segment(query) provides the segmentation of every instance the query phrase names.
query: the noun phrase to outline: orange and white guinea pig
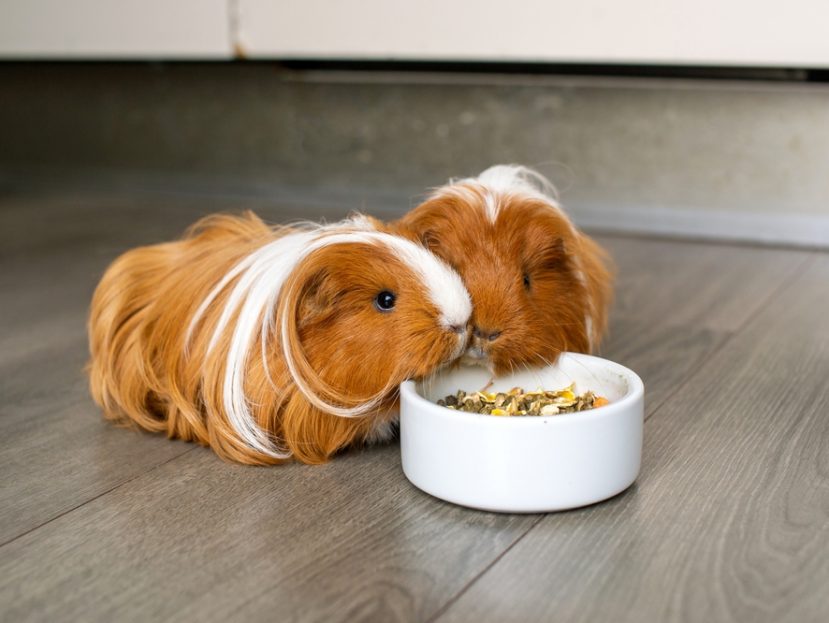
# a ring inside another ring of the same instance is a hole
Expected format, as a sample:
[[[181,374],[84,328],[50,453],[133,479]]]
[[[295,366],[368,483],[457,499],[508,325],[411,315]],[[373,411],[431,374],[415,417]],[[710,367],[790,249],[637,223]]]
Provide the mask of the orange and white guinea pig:
[[[457,180],[435,190],[427,200],[391,226],[399,233],[421,243],[456,269],[464,280],[473,301],[472,336],[463,361],[488,366],[497,375],[518,367],[540,365],[555,361],[562,351],[590,352],[597,347],[606,327],[608,312],[612,297],[612,270],[608,256],[598,244],[576,228],[559,205],[554,187],[539,173],[523,166],[500,165],[491,167],[475,178]]]
[[[181,240],[131,250],[113,261],[95,291],[88,323],[91,359],[88,369],[92,394],[111,420],[211,446],[222,458],[248,464],[275,464],[294,458],[305,463],[320,463],[350,444],[384,439],[390,435],[395,414],[395,389],[404,379],[423,377],[460,356],[465,348],[472,303],[459,275],[422,246],[386,231],[373,219],[361,215],[329,226],[310,224],[271,228],[249,212],[242,216],[212,215],[195,224]]]

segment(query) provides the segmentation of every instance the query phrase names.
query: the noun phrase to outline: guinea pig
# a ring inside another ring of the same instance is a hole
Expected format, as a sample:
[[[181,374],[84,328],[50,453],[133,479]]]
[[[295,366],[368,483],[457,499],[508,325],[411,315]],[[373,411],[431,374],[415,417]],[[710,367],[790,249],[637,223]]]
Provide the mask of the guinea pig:
[[[292,459],[319,464],[350,444],[386,439],[393,430],[397,387],[404,379],[424,377],[456,359],[465,351],[471,300],[458,274],[422,246],[387,231],[376,220],[360,215],[332,225],[305,224],[271,228],[250,212],[242,216],[214,215],[199,221],[178,241],[133,249],[116,259],[105,273],[93,296],[88,326],[91,358],[88,368],[92,395],[110,420],[210,446],[221,458],[247,464],[276,464]]]
[[[498,165],[487,169],[476,178],[457,180],[434,190],[428,198],[391,226],[398,233],[421,243],[448,263],[459,272],[469,290],[473,305],[472,334],[463,362],[487,366],[496,375],[524,366],[535,366],[554,362],[562,351],[591,352],[597,347],[604,333],[612,297],[612,267],[607,254],[597,243],[577,229],[559,205],[553,185],[536,171],[518,165]]]

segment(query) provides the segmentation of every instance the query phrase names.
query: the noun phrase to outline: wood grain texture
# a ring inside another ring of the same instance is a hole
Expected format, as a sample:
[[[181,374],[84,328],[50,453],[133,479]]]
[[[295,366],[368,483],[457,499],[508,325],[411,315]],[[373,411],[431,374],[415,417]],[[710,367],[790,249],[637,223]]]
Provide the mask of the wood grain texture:
[[[304,216],[338,218],[348,210],[332,205],[310,210],[299,202],[282,205],[266,200],[78,193],[67,197],[15,195],[0,200],[3,255],[0,288],[4,298],[0,328],[0,520],[0,551],[0,610],[8,620],[223,620],[228,619],[320,621],[383,620],[415,621],[433,618],[465,590],[493,565],[483,582],[536,534],[567,534],[571,555],[584,562],[618,544],[618,533],[630,522],[630,510],[602,519],[612,508],[642,505],[642,490],[652,477],[647,470],[641,485],[603,505],[539,520],[539,516],[493,515],[459,508],[437,500],[409,486],[400,468],[397,445],[351,452],[322,467],[291,465],[265,470],[225,464],[205,449],[107,426],[89,399],[81,368],[87,356],[83,326],[88,298],[105,264],[126,247],[172,237],[202,213],[253,207],[273,222]],[[603,237],[620,264],[619,299],[603,354],[637,370],[646,382],[648,413],[662,414],[677,387],[704,374],[745,324],[801,266],[808,254],[710,245]],[[647,506],[636,519],[645,539],[650,515],[660,518],[658,506]],[[633,548],[615,559],[617,565],[645,554]],[[530,569],[537,557],[530,550],[517,564]],[[677,561],[665,556],[653,564],[672,570]],[[653,452],[650,437],[657,423],[648,423],[646,451]],[[681,486],[686,476],[679,468],[671,476]],[[488,597],[504,595],[490,587]],[[670,440],[671,425],[661,424]],[[646,471],[655,459],[646,455]]]
[[[705,365],[709,356],[773,297],[776,290],[795,276],[808,257],[807,253],[778,250],[606,236],[597,236],[598,240],[610,251],[618,269],[614,308],[611,317],[608,337],[602,345],[599,354],[626,365],[637,372],[646,384],[647,416],[656,408],[684,381]]]
[[[651,316],[633,317],[615,313],[610,322],[611,334],[600,355],[625,365],[638,373],[645,385],[646,418],[668,398],[684,380],[698,371],[714,351],[729,338],[730,332],[674,324]]]
[[[3,476],[0,486],[0,543],[4,543],[143,473],[155,466],[192,449],[190,445],[116,428],[104,422],[89,396],[83,370],[86,359],[86,343],[83,337],[73,336],[51,346],[45,344],[32,356],[4,361],[0,366],[0,438],[0,472]]]
[[[829,256],[823,255],[786,288],[646,423],[643,472],[632,492],[591,508],[548,516],[440,616],[439,621],[692,621],[815,622],[829,620],[829,380]]]
[[[295,464],[278,469],[260,469],[224,464],[209,451],[200,449],[164,465],[3,548],[0,565],[0,600],[13,620],[189,620],[225,620],[230,616],[260,620],[422,620],[433,603],[442,603],[530,527],[536,517],[485,514],[445,504],[410,487],[400,472],[397,447],[388,446],[365,452],[355,452],[317,469]]]
[[[642,317],[680,326],[730,331],[740,328],[779,284],[795,276],[795,272],[802,263],[804,254],[791,251],[665,240],[600,236],[599,240],[608,248],[620,268],[616,290],[615,312],[623,317]]]

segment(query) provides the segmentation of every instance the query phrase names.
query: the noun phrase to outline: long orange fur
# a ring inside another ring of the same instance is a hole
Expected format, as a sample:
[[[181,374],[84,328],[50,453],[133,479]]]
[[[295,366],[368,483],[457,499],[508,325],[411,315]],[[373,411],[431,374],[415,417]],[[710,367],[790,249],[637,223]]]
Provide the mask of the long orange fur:
[[[231,335],[226,331],[210,351],[209,342],[228,294],[227,287],[204,313],[188,342],[187,330],[199,305],[232,267],[258,247],[292,230],[270,227],[249,213],[242,217],[219,215],[200,220],[181,240],[129,250],[109,267],[94,294],[88,324],[91,358],[88,369],[92,395],[109,420],[209,446],[226,460],[263,466],[284,461],[252,449],[241,440],[222,409],[224,361]],[[283,287],[298,294],[290,305],[292,350],[301,368],[319,380],[315,388],[324,398],[349,407],[385,390],[389,393],[370,415],[363,417],[338,417],[314,407],[296,387],[272,335],[265,347],[267,369],[255,347],[247,363],[245,389],[258,425],[285,446],[298,461],[321,464],[345,446],[372,439],[394,416],[395,397],[392,390],[404,379],[426,375],[447,361],[458,346],[452,335],[437,334],[431,324],[429,303],[399,309],[394,317],[386,318],[363,306],[372,284],[386,281],[422,300],[421,287],[396,258],[381,250],[349,245],[331,248],[301,264]]]

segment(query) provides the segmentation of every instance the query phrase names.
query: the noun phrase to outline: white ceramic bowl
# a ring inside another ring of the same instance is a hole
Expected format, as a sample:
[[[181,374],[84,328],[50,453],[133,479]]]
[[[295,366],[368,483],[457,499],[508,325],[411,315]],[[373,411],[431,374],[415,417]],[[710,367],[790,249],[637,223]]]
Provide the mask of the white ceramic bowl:
[[[541,512],[562,510],[591,504],[615,496],[633,483],[640,469],[643,427],[643,382],[634,372],[616,363],[588,355],[564,353],[555,366],[499,377],[489,391],[505,391],[517,385],[528,391],[540,388],[557,390],[575,381],[577,394],[589,390],[609,399],[610,404],[590,411],[552,416],[502,417],[461,412],[438,406],[435,401],[459,390],[472,391],[482,389],[491,378],[487,370],[477,367],[462,367],[443,373],[427,382],[404,382],[400,392],[400,431],[403,473],[419,489],[442,499],[473,508],[505,512]]]

